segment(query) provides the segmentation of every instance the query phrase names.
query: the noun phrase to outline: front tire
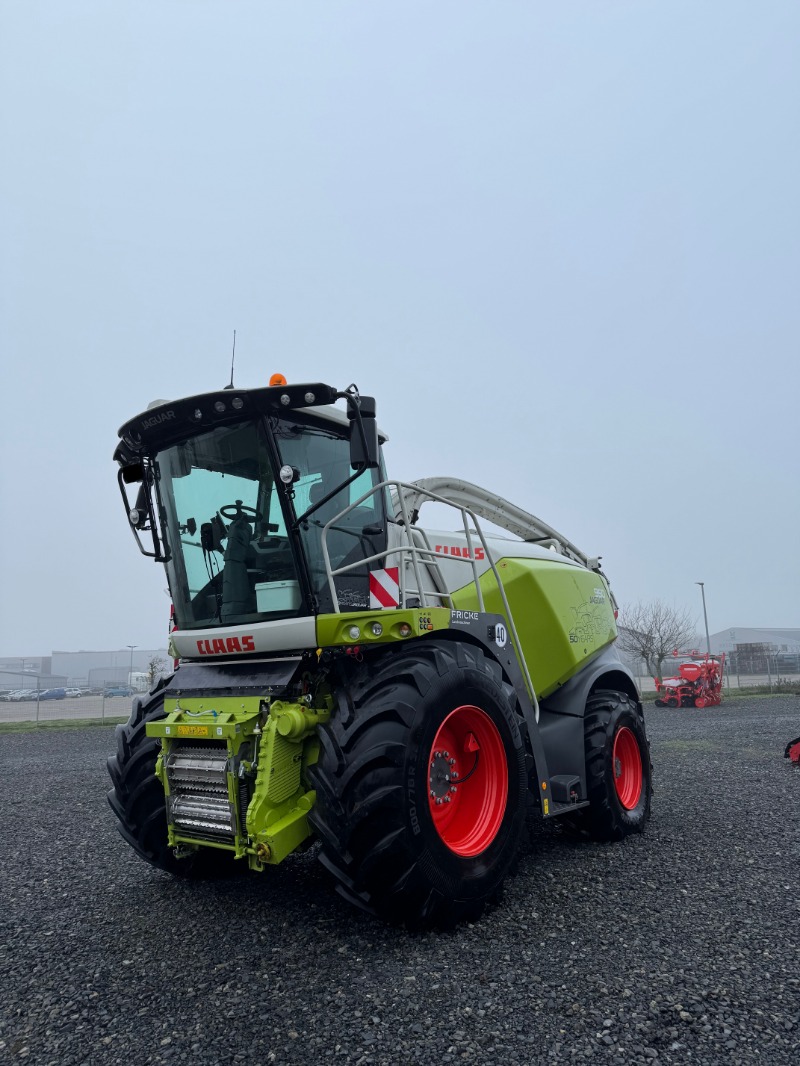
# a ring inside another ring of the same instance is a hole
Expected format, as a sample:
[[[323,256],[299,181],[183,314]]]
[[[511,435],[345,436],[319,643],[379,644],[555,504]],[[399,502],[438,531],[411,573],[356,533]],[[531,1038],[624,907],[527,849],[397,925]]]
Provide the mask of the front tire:
[[[643,832],[650,815],[652,788],[652,768],[643,718],[636,703],[624,693],[610,690],[598,690],[590,695],[586,705],[584,731],[588,798],[591,805],[568,816],[567,823],[570,827],[596,840],[606,841],[619,840],[630,834]]]
[[[425,641],[362,664],[337,692],[338,707],[331,721],[320,730],[320,758],[309,774],[318,799],[309,817],[322,842],[320,858],[337,883],[338,892],[358,906],[386,920],[414,927],[447,926],[478,917],[487,902],[497,893],[515,857],[524,822],[527,781],[524,745],[511,687],[504,684],[499,666],[471,645]]]

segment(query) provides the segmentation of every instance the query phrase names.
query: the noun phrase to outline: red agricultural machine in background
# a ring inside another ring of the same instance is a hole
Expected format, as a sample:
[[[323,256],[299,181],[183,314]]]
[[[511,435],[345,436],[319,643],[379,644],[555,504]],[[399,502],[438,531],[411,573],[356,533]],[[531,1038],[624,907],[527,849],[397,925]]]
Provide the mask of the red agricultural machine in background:
[[[672,653],[676,657],[683,656],[688,660],[679,664],[677,676],[662,679],[658,678],[654,679],[659,698],[654,701],[657,706],[682,707],[694,707],[701,708],[720,705],[722,697],[722,686],[725,655],[702,655],[694,651],[685,653],[677,652]]]
[[[800,766],[800,736],[799,736],[788,743],[785,750],[784,756],[796,765]]]

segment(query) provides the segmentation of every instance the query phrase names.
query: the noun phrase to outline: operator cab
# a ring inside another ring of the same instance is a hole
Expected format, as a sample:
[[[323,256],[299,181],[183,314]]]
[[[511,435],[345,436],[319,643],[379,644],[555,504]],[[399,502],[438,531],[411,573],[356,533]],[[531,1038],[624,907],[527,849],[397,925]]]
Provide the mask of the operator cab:
[[[130,421],[120,431],[122,442],[114,455],[121,464],[120,484],[139,547],[165,563],[178,629],[204,629],[296,618],[333,610],[327,575],[330,569],[354,565],[335,580],[340,609],[361,610],[369,606],[369,578],[366,560],[387,548],[387,498],[384,491],[371,492],[383,477],[371,398],[337,393],[325,386],[296,386],[288,388],[224,391],[160,406]],[[348,412],[308,405],[320,395],[348,398]],[[140,480],[139,498],[131,508],[124,485]],[[151,531],[155,550],[145,550],[138,533]]]

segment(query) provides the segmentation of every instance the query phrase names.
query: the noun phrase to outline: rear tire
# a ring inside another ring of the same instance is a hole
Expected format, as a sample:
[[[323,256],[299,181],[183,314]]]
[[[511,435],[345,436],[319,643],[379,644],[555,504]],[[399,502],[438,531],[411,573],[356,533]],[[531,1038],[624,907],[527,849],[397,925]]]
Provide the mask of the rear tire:
[[[590,805],[565,818],[565,822],[573,829],[596,840],[607,841],[618,840],[630,834],[643,832],[650,815],[652,788],[652,768],[643,718],[636,703],[624,693],[610,690],[597,690],[587,699],[584,730],[588,797]]]
[[[338,706],[331,721],[320,730],[321,756],[309,775],[318,798],[309,818],[322,842],[320,860],[335,879],[338,892],[354,904],[386,920],[414,927],[447,926],[479,917],[486,903],[496,895],[515,857],[524,822],[527,785],[525,750],[511,687],[504,684],[499,666],[471,645],[425,641],[362,664],[336,693]]]
[[[215,849],[201,848],[197,853],[178,860],[168,843],[165,794],[161,781],[155,775],[156,761],[160,751],[160,739],[146,736],[146,724],[164,717],[164,688],[168,679],[164,679],[147,696],[134,698],[131,716],[127,724],[116,726],[117,753],[106,761],[113,786],[106,796],[118,822],[117,828],[124,839],[142,859],[157,868],[179,877],[207,877],[222,873],[233,873],[231,854]]]

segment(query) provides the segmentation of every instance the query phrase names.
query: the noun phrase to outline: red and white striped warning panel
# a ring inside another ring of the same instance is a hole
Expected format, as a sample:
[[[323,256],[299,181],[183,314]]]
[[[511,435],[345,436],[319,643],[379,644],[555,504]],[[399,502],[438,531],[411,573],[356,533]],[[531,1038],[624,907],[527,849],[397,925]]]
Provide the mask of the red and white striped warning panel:
[[[395,608],[399,606],[400,599],[399,578],[399,567],[391,567],[391,568],[372,570],[369,575],[370,609]]]

